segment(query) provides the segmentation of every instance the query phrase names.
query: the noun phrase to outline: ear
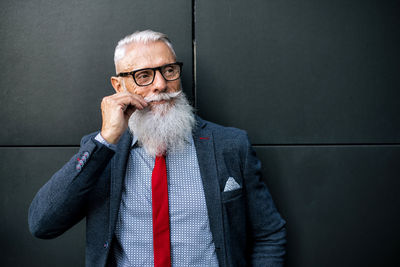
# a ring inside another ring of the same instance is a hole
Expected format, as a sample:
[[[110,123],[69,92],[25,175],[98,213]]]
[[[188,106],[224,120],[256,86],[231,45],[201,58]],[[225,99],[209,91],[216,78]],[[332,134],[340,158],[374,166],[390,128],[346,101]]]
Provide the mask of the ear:
[[[116,92],[116,93],[123,92],[124,90],[124,88],[122,86],[119,78],[115,76],[112,76],[111,79],[111,83],[113,87]]]

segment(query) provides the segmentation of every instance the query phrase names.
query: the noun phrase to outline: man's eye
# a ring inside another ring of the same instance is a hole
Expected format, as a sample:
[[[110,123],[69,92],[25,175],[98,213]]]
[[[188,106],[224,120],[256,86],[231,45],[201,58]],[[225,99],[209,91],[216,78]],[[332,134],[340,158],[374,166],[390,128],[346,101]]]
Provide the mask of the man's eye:
[[[136,75],[136,79],[147,79],[151,77],[149,73],[147,72],[142,72],[137,74]]]

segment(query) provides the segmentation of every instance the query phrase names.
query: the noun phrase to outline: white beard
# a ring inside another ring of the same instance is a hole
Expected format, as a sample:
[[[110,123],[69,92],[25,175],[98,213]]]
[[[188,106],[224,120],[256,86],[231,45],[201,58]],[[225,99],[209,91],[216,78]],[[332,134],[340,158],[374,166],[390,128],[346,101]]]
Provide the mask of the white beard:
[[[133,113],[128,122],[129,128],[133,135],[137,137],[139,145],[143,147],[148,154],[154,157],[161,154],[172,153],[182,150],[190,141],[192,131],[195,125],[195,120],[193,110],[182,91],[179,93],[161,93],[146,99],[147,101],[152,100],[173,99],[161,104],[150,105],[142,110],[137,110]]]

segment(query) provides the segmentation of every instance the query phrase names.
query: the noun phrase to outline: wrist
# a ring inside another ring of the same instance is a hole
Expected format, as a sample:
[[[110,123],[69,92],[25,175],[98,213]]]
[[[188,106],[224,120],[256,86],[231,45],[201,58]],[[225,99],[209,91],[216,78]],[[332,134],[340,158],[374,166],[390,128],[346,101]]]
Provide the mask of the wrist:
[[[106,146],[110,149],[114,151],[116,151],[117,147],[117,146],[118,145],[109,143],[102,137],[101,133],[99,133],[95,136],[95,140]]]
[[[121,136],[120,134],[111,133],[102,130],[100,133],[100,134],[102,137],[107,143],[116,145],[118,142]]]

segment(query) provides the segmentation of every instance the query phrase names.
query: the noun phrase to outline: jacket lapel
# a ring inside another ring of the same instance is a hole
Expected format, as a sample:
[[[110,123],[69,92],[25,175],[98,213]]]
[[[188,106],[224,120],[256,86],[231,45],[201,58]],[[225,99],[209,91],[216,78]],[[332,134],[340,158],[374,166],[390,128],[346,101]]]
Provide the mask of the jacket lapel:
[[[226,266],[225,261],[225,245],[223,232],[222,208],[220,192],[214,146],[213,134],[211,130],[205,126],[207,123],[199,118],[197,118],[199,124],[193,136],[202,180],[208,213],[209,221],[214,243],[216,248],[216,251],[220,266]]]
[[[112,240],[116,221],[118,214],[121,199],[122,189],[122,185],[123,181],[124,181],[129,153],[132,141],[132,137],[128,129],[121,138],[117,146],[117,149],[114,156],[111,161],[111,180],[110,197],[109,236],[109,240]]]

